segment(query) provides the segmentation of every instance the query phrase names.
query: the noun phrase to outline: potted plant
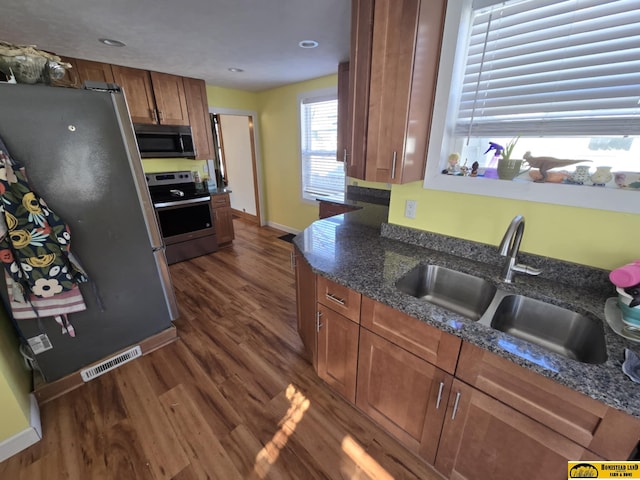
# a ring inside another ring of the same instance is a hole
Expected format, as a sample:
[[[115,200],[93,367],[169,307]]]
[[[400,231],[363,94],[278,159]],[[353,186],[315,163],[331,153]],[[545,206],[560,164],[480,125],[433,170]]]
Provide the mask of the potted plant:
[[[512,159],[511,156],[516,145],[520,137],[512,138],[502,150],[500,159],[498,161],[497,169],[499,178],[505,180],[512,180],[517,176],[525,172],[526,170],[520,171],[524,160],[520,159]]]

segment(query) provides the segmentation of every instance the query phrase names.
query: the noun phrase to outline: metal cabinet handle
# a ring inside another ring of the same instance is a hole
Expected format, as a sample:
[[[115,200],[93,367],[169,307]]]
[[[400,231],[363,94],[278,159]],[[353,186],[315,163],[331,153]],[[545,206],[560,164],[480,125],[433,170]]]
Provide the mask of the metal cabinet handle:
[[[160,121],[164,121],[163,112],[158,110],[158,116]]]
[[[443,390],[445,385],[444,382],[441,381],[439,387],[438,395],[436,403],[436,409],[439,409],[439,407],[441,403]]]
[[[393,155],[392,166],[391,179],[395,179],[396,169],[397,156],[397,152],[395,151],[394,150]]]
[[[461,392],[457,392],[454,404],[451,420],[455,420],[456,414],[458,409],[460,397],[461,397]]]
[[[338,297],[330,293],[326,293],[326,298],[335,302],[343,306],[345,305],[345,300]]]
[[[291,268],[294,272],[295,271],[296,265],[295,257],[295,253],[293,251],[291,252],[290,253],[290,260]]]
[[[323,325],[320,320],[320,318],[322,315],[323,314],[319,311],[317,311],[316,314],[316,330],[318,333],[323,326]]]
[[[348,154],[347,152],[347,148],[344,148],[343,153],[343,162],[346,163],[347,161]]]

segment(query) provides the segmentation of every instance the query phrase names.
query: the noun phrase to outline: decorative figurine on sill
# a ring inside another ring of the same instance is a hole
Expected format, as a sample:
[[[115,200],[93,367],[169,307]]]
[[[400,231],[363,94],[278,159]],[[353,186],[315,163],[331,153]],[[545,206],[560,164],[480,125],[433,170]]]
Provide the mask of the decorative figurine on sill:
[[[447,161],[448,165],[447,170],[448,174],[452,175],[456,175],[459,169],[458,170],[458,166],[460,155],[457,153],[453,153],[451,154],[450,154]]]
[[[460,167],[460,171],[463,177],[464,176],[468,176],[470,170],[468,166],[467,168],[467,159],[465,159],[464,165]]]
[[[476,177],[478,174],[479,164],[476,160],[472,165],[471,169],[471,173],[470,176],[472,177]]]
[[[584,162],[592,162],[589,160],[581,160],[559,159],[547,156],[536,157],[532,156],[530,151],[527,151],[522,157],[528,162],[531,167],[540,169],[541,178],[533,180],[538,183],[544,183],[547,179],[548,170],[558,167],[571,165],[572,164]]]

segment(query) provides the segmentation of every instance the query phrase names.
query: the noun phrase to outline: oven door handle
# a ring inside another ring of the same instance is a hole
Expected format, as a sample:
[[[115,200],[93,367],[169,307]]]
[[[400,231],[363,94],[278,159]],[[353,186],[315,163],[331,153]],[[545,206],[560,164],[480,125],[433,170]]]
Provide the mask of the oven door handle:
[[[211,196],[206,196],[204,197],[200,197],[192,199],[183,200],[157,203],[153,203],[155,208],[163,208],[177,206],[192,204],[199,203],[205,203],[210,202]]]

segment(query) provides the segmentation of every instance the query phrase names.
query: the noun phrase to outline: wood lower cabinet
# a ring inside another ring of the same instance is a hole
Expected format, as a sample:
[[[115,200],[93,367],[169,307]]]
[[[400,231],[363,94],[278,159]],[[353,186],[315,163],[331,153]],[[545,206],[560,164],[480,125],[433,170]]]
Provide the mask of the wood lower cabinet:
[[[297,311],[297,327],[298,333],[303,343],[305,356],[312,364],[317,372],[317,351],[316,328],[316,275],[298,248],[293,245],[293,262],[295,266],[296,291]]]
[[[124,89],[133,123],[177,125],[189,125],[189,119],[182,77],[173,75],[113,65],[112,69],[115,81]]]
[[[317,282],[317,302],[326,306],[355,322],[359,324],[360,320],[361,295],[348,287],[338,284],[330,280],[325,277],[319,276]]]
[[[599,456],[547,427],[459,380],[454,380],[450,395],[435,464],[436,468],[448,478],[464,479],[527,480],[532,478],[565,479],[567,474],[567,462],[571,460],[598,460]]]
[[[360,409],[390,432],[412,451],[430,463],[434,462],[447,402],[452,382],[452,376],[425,361],[362,327],[360,335],[356,404]]]
[[[211,201],[217,240],[219,246],[232,242],[235,237],[233,223],[233,216],[228,192],[223,194],[213,195],[212,194]]]
[[[318,302],[317,307],[317,373],[327,384],[351,402],[356,402],[356,382],[358,355],[359,325],[355,322],[334,311]]]
[[[189,78],[184,77],[183,80],[187,106],[196,152],[196,159],[206,160],[214,158],[214,152],[212,130],[209,114],[206,87],[204,80]]]

